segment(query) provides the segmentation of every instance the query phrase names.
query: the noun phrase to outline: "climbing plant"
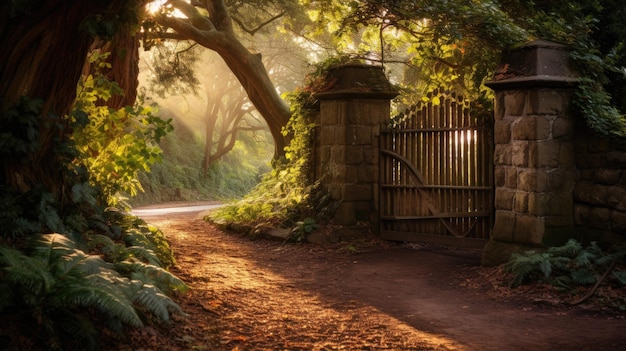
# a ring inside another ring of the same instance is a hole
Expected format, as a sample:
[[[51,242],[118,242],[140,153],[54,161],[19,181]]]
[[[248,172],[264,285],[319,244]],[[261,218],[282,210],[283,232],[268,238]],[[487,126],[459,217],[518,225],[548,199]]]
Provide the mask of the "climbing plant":
[[[121,195],[135,196],[141,189],[141,184],[137,181],[138,171],[149,171],[150,165],[161,160],[162,152],[157,143],[172,129],[171,120],[163,120],[155,115],[150,107],[142,106],[140,101],[134,106],[128,106],[117,110],[109,107],[104,103],[112,97],[123,93],[117,84],[111,81],[102,73],[102,69],[111,67],[107,61],[108,53],[102,54],[94,51],[89,58],[95,73],[82,78],[78,86],[77,97],[71,117],[75,145],[81,156],[75,159],[75,166],[87,168],[91,184],[102,190],[110,205],[117,205]]]

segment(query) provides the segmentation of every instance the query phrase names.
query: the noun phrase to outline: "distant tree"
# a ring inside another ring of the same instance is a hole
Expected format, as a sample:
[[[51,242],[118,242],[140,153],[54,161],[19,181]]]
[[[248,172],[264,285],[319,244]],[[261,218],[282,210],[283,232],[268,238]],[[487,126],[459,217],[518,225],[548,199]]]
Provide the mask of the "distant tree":
[[[224,65],[218,56],[216,60],[211,60],[211,71],[202,75],[202,84],[205,94],[206,106],[204,114],[205,132],[205,148],[202,169],[205,174],[212,164],[233,149],[239,133],[244,132],[252,133],[267,130],[267,126],[255,116],[256,109],[250,102],[240,83]]]
[[[151,17],[155,25],[147,27],[152,38],[184,40],[192,40],[202,46],[214,51],[220,55],[246,91],[249,99],[266,121],[275,142],[275,156],[283,155],[287,140],[281,130],[287,123],[291,114],[288,106],[280,97],[263,63],[261,54],[252,52],[243,44],[236,32],[235,25],[238,25],[240,30],[253,34],[268,25],[272,24],[285,15],[286,1],[253,1],[249,2],[216,0],[203,2],[197,1],[168,0]],[[248,21],[244,18],[231,16],[230,8],[238,15],[242,15],[245,8],[256,8],[257,12],[245,12],[248,18],[253,13],[252,20]],[[185,17],[178,16],[176,11],[182,13]],[[287,7],[291,9],[298,7]]]

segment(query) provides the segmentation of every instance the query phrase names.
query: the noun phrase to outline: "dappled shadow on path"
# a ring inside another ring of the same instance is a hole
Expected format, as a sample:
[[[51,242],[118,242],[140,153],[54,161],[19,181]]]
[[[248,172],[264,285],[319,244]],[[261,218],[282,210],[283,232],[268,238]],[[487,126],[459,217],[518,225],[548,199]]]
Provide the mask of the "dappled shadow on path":
[[[451,250],[408,247],[394,244],[351,246],[346,245],[323,246],[308,244],[291,244],[262,240],[253,240],[234,234],[224,233],[192,214],[179,214],[164,218],[151,218],[151,222],[163,230],[176,253],[178,264],[174,271],[190,285],[193,291],[179,300],[189,316],[178,321],[169,332],[178,333],[179,347],[202,347],[213,350],[356,350],[528,350],[535,349],[588,350],[617,349],[626,347],[626,326],[623,320],[509,299],[492,299],[480,289],[467,289],[467,280],[479,279],[474,272],[480,260],[477,254]]]

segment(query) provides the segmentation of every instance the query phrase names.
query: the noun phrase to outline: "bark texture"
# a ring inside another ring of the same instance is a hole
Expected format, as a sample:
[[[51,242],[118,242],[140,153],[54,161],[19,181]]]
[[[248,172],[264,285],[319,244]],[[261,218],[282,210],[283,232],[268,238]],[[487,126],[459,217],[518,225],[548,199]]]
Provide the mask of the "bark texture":
[[[14,11],[3,11],[0,15],[0,115],[0,132],[11,136],[21,132],[14,129],[16,123],[9,123],[7,111],[24,97],[42,100],[43,106],[36,123],[37,141],[35,149],[23,155],[0,154],[2,168],[0,182],[22,192],[43,185],[44,189],[52,193],[57,200],[62,200],[63,194],[69,192],[64,181],[64,165],[55,148],[72,134],[68,124],[63,117],[69,113],[76,94],[76,87],[83,70],[86,56],[94,42],[94,38],[86,29],[86,24],[90,18],[108,14],[113,9],[121,9],[129,5],[126,0],[94,0],[88,1],[50,0],[45,2],[34,1],[25,9],[4,5]],[[136,73],[127,68],[132,66],[124,62],[113,62],[127,75]],[[132,55],[114,55],[114,59],[130,61],[134,59]],[[133,93],[126,96],[124,102],[134,99],[134,89],[129,89]],[[120,41],[128,40],[129,32],[123,32]]]

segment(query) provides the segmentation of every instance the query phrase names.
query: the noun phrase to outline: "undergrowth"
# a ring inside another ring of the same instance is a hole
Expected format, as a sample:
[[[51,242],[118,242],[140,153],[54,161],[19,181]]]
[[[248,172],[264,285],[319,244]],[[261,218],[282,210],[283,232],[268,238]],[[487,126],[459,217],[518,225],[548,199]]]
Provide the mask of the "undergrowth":
[[[287,96],[292,110],[292,117],[283,130],[283,134],[290,137],[290,143],[285,149],[286,153],[284,159],[274,160],[273,168],[260,183],[240,200],[222,207],[204,219],[226,227],[236,224],[251,228],[262,226],[292,228],[290,240],[300,241],[317,228],[316,222],[323,219],[332,209],[327,196],[320,189],[319,184],[313,181],[312,168],[314,119],[317,113],[315,106],[317,102],[312,95],[316,91],[321,91],[324,83],[323,77],[329,66],[340,63],[342,59],[331,59],[318,65],[317,70],[307,77],[304,88],[295,91]]]
[[[99,158],[95,161],[89,157],[93,144],[105,139],[113,144],[128,137],[139,129],[125,129],[129,134],[109,133],[101,138],[88,138],[96,131],[76,130],[87,134],[67,140],[53,140],[63,174],[62,180],[51,190],[41,183],[18,189],[7,184],[0,185],[0,321],[0,350],[93,350],[98,348],[102,330],[117,332],[123,337],[127,327],[168,321],[172,313],[182,313],[170,296],[187,289],[186,285],[166,269],[175,263],[173,254],[162,232],[117,207],[125,207],[113,197],[127,185],[127,177],[150,164],[153,153],[140,145],[152,147],[143,140],[136,140],[133,162],[121,162],[124,157]],[[18,122],[24,117],[27,122],[13,124],[0,142],[21,153],[6,152],[5,159],[18,158],[37,149],[36,129],[30,121],[41,120],[42,106],[36,99],[23,98],[19,104],[2,112]],[[118,110],[98,109],[97,117],[90,114],[97,106],[89,104],[84,111],[78,103],[72,117],[81,119],[84,127],[95,121],[117,120],[122,114],[128,123],[136,115],[129,109]],[[168,129],[160,122],[152,124],[156,117],[141,120],[141,129],[158,140]],[[93,100],[100,93],[94,92],[88,100]]]
[[[510,285],[514,287],[533,282],[547,283],[564,292],[573,292],[582,286],[590,286],[602,283],[620,288],[626,286],[626,246],[614,247],[605,251],[594,241],[586,246],[571,238],[564,246],[551,247],[544,251],[529,250],[521,254],[514,253],[504,267],[514,275]],[[626,301],[622,301],[617,307],[626,311]]]

